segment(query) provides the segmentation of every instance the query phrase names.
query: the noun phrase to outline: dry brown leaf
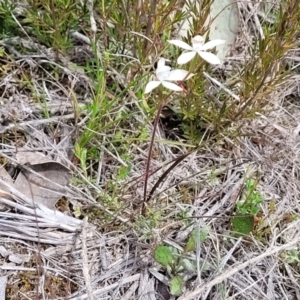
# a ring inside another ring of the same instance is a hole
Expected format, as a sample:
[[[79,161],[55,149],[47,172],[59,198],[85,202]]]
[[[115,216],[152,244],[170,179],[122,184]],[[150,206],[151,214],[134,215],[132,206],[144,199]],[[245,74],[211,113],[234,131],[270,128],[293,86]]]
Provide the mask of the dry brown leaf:
[[[7,183],[11,185],[15,184],[14,183],[13,180],[9,174],[5,169],[4,166],[1,166],[0,169],[0,178]],[[10,196],[10,192],[7,187],[0,183],[0,196],[7,198],[11,198]]]
[[[22,165],[27,164],[33,165],[41,163],[43,163],[51,161],[47,156],[40,152],[24,151],[18,151],[20,152],[16,153],[16,159],[18,162],[18,163]],[[22,147],[21,149],[18,150],[22,150]]]
[[[17,264],[21,264],[25,262],[29,262],[31,257],[30,255],[20,254],[10,254],[8,258],[10,262]]]
[[[31,170],[35,172],[35,173],[28,171],[30,170],[22,169],[17,178],[14,184],[15,188],[20,191],[29,198],[33,200],[35,204],[41,203],[47,207],[53,209],[57,201],[64,195],[65,191],[65,186],[69,183],[70,175],[69,169],[60,164],[56,162],[47,162],[29,166]]]

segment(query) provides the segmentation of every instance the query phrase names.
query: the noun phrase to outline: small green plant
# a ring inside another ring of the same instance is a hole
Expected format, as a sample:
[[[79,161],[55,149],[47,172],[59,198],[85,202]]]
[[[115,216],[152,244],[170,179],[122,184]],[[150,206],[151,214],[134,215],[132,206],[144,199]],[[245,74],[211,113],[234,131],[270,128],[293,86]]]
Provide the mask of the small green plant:
[[[232,217],[231,221],[233,230],[234,232],[234,236],[238,237],[249,234],[253,230],[254,226],[254,217],[250,215],[241,215],[237,216]]]
[[[58,0],[56,1],[52,0],[32,1],[28,1],[29,6],[26,12],[26,19],[23,21],[26,26],[27,30],[37,37],[38,39],[48,47],[52,47],[57,54],[66,52],[64,51],[71,47],[70,37],[68,33],[72,30],[76,30],[79,26],[79,22],[83,20],[87,13],[85,5],[81,5],[80,2],[73,0]]]
[[[13,12],[17,5],[12,3],[11,1],[5,0],[0,2],[0,35],[1,39],[3,38],[10,37],[16,35],[18,35],[18,29],[16,26],[15,21],[12,16]]]
[[[288,264],[293,265],[299,267],[300,267],[300,262],[299,251],[294,249],[293,250],[287,251],[285,254],[285,260]]]
[[[86,163],[87,155],[87,149],[85,148],[80,147],[80,145],[78,144],[75,145],[74,153],[79,160],[80,162],[80,166],[83,171],[85,174],[86,176],[86,171],[87,167]]]
[[[171,246],[158,245],[155,249],[154,254],[155,259],[165,270],[170,279],[169,285],[171,294],[175,296],[178,296],[182,294],[185,283],[189,276],[197,272],[197,260],[188,255],[189,252],[195,251],[198,243],[200,244],[204,242],[208,237],[208,231],[204,228],[197,228],[192,231],[182,253],[177,249]],[[207,263],[203,263],[201,267],[202,270],[206,270],[209,269],[209,265]]]
[[[259,205],[263,202],[263,198],[260,194],[256,189],[258,183],[257,179],[256,181],[252,179],[248,179],[246,182],[244,195],[243,195],[241,200],[238,201],[236,205],[237,213],[244,215],[248,214],[253,215],[253,216],[257,214],[260,209]]]
[[[254,216],[258,213],[260,209],[260,205],[264,199],[256,189],[257,184],[259,180],[247,179],[245,185],[244,192],[242,195],[241,199],[237,201],[235,210],[235,214],[231,221],[233,229],[237,236],[249,234],[253,229],[254,225]]]

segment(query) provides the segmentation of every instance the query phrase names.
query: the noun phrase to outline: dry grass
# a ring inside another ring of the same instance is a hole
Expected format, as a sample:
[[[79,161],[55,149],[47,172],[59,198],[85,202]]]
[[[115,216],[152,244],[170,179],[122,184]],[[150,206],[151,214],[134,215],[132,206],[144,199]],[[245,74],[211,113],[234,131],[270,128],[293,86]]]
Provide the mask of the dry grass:
[[[7,276],[6,299],[129,299],[175,299],[167,290],[168,274],[152,257],[156,245],[165,244],[182,251],[190,232],[195,228],[206,228],[209,237],[189,256],[198,264],[197,272],[188,272],[183,294],[177,299],[271,299],[300,299],[299,286],[300,263],[291,259],[291,250],[298,250],[300,240],[299,213],[300,186],[299,179],[299,84],[300,78],[297,72],[300,48],[295,44],[283,61],[292,67],[292,76],[281,85],[276,85],[265,100],[268,104],[261,113],[257,112],[255,118],[245,118],[234,121],[223,132],[213,135],[207,127],[204,133],[202,146],[187,156],[168,173],[146,204],[147,212],[141,215],[143,200],[143,187],[149,142],[153,126],[153,108],[137,92],[144,81],[136,83],[132,90],[125,88],[128,78],[111,64],[106,73],[105,81],[111,89],[97,93],[97,79],[77,67],[95,53],[86,36],[81,35],[67,51],[58,57],[52,47],[43,46],[29,37],[1,39],[0,44],[4,49],[1,56],[0,109],[1,157],[6,168],[17,169],[16,153],[24,151],[41,152],[68,167],[72,172],[73,178],[64,198],[56,204],[57,211],[35,206],[19,192],[15,190],[2,178],[0,182],[15,198],[0,193],[0,226],[1,230],[0,255],[0,276]],[[246,237],[234,237],[231,233],[230,219],[246,176],[260,178],[257,188],[264,199],[252,233]],[[240,18],[240,33],[232,53],[225,60],[226,86],[231,80],[231,69],[242,68],[249,48],[261,33],[258,6],[253,2],[238,2]],[[163,176],[170,164],[195,147],[181,137],[177,141],[169,140],[163,121],[156,132],[156,138],[148,182],[148,192]],[[86,108],[101,94],[98,101],[104,104],[102,96],[110,100],[104,103],[110,107],[96,121],[102,124],[96,131],[89,122],[93,117],[93,111]],[[73,154],[74,146],[79,141],[91,151],[85,163]],[[130,172],[122,177],[128,165],[132,166]]]

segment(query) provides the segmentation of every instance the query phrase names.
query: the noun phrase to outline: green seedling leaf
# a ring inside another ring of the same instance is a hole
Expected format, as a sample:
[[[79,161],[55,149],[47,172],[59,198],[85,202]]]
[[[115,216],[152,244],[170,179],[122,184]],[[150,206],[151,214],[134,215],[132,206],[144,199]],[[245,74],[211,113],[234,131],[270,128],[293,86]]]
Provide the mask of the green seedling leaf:
[[[197,263],[196,261],[191,259],[186,259],[186,258],[181,261],[181,265],[184,270],[190,272],[196,272],[197,270]],[[206,261],[200,260],[200,270],[203,271],[211,270],[213,267]]]
[[[186,245],[185,250],[187,252],[196,250],[195,249],[198,241],[200,243],[204,242],[207,238],[208,237],[208,233],[206,229],[204,228],[197,228],[192,231],[189,239]]]
[[[81,168],[84,170],[88,169],[87,168],[86,164],[87,154],[87,149],[86,148],[82,149],[82,151],[80,157]]]
[[[194,261],[187,259],[183,259],[181,262],[182,267],[187,271],[193,272],[197,271],[197,266],[196,261]]]
[[[257,182],[252,179],[248,179],[246,182],[245,191],[242,200],[238,201],[236,205],[236,212],[242,215],[244,215],[249,214],[253,216],[257,214],[258,213],[260,209],[260,204],[264,201],[263,197],[259,194],[259,192],[255,190]]]
[[[176,296],[180,296],[182,294],[182,290],[184,286],[184,280],[179,276],[175,276],[170,282],[170,291],[172,295]]]
[[[248,216],[234,216],[231,220],[233,229],[238,237],[239,236],[247,235],[253,230],[254,224],[254,217],[252,216]]]
[[[121,179],[125,179],[128,174],[129,174],[131,170],[131,166],[129,165],[127,166],[121,166],[119,170],[118,178]]]
[[[300,263],[298,252],[295,250],[291,250],[287,252],[286,262],[289,264]]]
[[[154,252],[154,257],[156,261],[165,267],[169,266],[172,262],[174,259],[172,252],[169,247],[160,245],[158,246],[157,246]]]

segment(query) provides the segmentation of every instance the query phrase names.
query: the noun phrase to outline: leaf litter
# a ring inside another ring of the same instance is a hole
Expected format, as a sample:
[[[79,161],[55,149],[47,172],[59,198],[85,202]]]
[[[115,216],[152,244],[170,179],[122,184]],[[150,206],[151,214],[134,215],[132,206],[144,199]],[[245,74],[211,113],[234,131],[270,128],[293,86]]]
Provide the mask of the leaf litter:
[[[168,222],[154,233],[156,242],[167,244],[182,250],[182,232],[191,232],[199,226],[208,228],[208,239],[196,249],[195,259],[208,262],[211,267],[207,273],[199,271],[179,299],[217,299],[222,297],[225,286],[228,299],[280,299],[284,297],[296,299],[299,293],[298,273],[283,261],[290,249],[299,249],[299,220],[292,217],[299,214],[299,112],[292,101],[283,101],[292,96],[298,96],[299,75],[295,75],[283,86],[273,93],[276,110],[266,116],[261,114],[254,120],[243,121],[244,136],[234,140],[227,137],[222,141],[188,157],[178,166],[158,188],[153,198],[165,201],[169,211]],[[95,185],[87,182],[87,188],[69,187],[70,174],[80,174],[72,162],[66,146],[60,148],[43,130],[49,125],[67,123],[74,118],[68,97],[57,92],[53,85],[49,89],[55,107],[52,119],[34,120],[34,114],[29,110],[21,113],[20,104],[23,99],[15,81],[11,80],[6,92],[14,95],[10,104],[21,114],[15,120],[11,115],[1,130],[2,134],[16,130],[24,136],[33,158],[26,151],[22,160],[17,160],[18,140],[13,149],[9,143],[1,144],[3,157],[16,168],[21,165],[19,173],[15,179],[1,166],[0,171],[1,205],[0,218],[2,251],[1,260],[1,282],[17,295],[15,299],[25,299],[19,294],[19,290],[30,299],[36,299],[36,286],[44,299],[64,298],[75,299],[137,299],[155,299],[157,280],[167,284],[167,279],[153,260],[153,249],[143,240],[137,241],[134,229],[125,226],[120,230],[97,228],[87,221],[72,217],[71,211],[63,212],[57,210],[55,204],[63,194],[80,205],[88,203],[97,205],[102,212],[110,213],[109,209],[96,202],[91,191],[102,192]],[[229,228],[228,218],[242,182],[241,176],[249,166],[264,175],[258,188],[265,199],[261,207],[265,216],[257,228],[261,240],[250,235],[245,242],[241,238],[229,240],[223,228]],[[175,157],[170,145],[161,143],[157,151],[162,155],[153,159],[153,165],[160,167],[162,161],[169,161]],[[137,157],[132,169],[135,178],[142,177],[144,169],[141,161],[145,161],[147,155],[141,147],[135,147]],[[189,227],[183,222],[173,222],[171,217],[183,211],[190,217],[200,216]],[[184,192],[190,186],[194,187],[195,200],[193,204],[181,202],[178,189]],[[241,14],[250,19],[252,14],[257,17],[259,9],[241,2],[238,6]],[[85,76],[74,71],[66,57],[68,63],[60,67],[75,81]],[[130,188],[124,191],[124,198],[138,200],[143,194],[137,183],[134,194]],[[236,46],[245,49],[251,34],[246,29],[243,36],[238,37]],[[112,214],[121,223],[130,220],[130,208],[134,209],[134,200],[132,206],[122,212],[121,216]],[[44,161],[39,152],[48,152],[60,159],[62,163],[48,158]],[[149,179],[149,185],[154,185],[162,173],[158,172]],[[56,115],[60,104],[63,111],[70,113],[66,118]],[[53,52],[47,51],[48,64],[55,63]],[[243,58],[241,54],[227,57],[229,63]],[[33,71],[33,82],[38,90],[42,89]],[[106,165],[105,174],[113,174],[112,166]],[[13,255],[11,263],[3,264],[9,255]],[[16,278],[20,283],[17,291],[13,289]],[[55,291],[51,294],[44,288],[51,286]],[[30,58],[16,57],[29,64]],[[119,158],[106,155],[117,164]],[[23,255],[31,260],[16,260]],[[212,165],[218,176],[212,176]],[[164,132],[158,131],[157,135],[160,139]],[[79,105],[85,106],[83,96]],[[29,108],[28,98],[23,104]],[[290,61],[298,57],[291,54]],[[55,284],[62,290],[55,290]],[[21,173],[20,183],[16,183]],[[256,139],[249,137],[250,132]],[[207,182],[208,175],[212,179]]]

